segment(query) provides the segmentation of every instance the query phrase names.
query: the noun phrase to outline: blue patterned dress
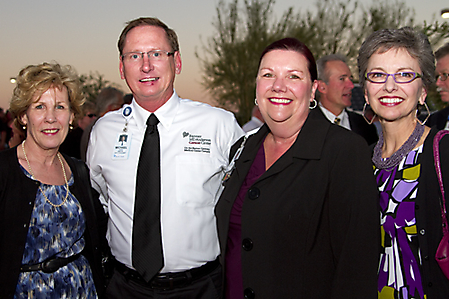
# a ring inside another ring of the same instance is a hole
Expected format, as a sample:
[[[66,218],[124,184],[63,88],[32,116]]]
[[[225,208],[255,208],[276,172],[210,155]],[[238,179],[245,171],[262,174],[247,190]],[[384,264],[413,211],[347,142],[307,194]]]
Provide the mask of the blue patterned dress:
[[[375,169],[375,174],[380,195],[381,225],[381,243],[382,247],[379,265],[378,282],[378,299],[400,299],[425,298],[421,277],[421,261],[415,212],[415,202],[419,186],[419,180],[421,167],[419,158],[422,153],[423,145],[413,150],[402,160],[398,166],[390,170]]]
[[[47,201],[38,188],[31,218],[25,247],[21,264],[36,264],[55,256],[65,258],[81,253],[85,245],[84,234],[86,223],[80,204],[73,194],[69,193],[66,203],[59,207],[54,207]],[[91,269],[87,260],[84,256],[80,255],[78,259],[52,273],[45,273],[41,271],[21,272],[18,281],[16,288],[15,298],[97,298],[96,290],[94,284]],[[41,187],[50,201],[56,205],[61,204],[65,197],[67,191],[65,185],[59,186],[49,185],[41,183]],[[73,185],[74,180],[72,175],[69,181],[69,186]],[[29,178],[33,177],[22,167],[23,171]]]

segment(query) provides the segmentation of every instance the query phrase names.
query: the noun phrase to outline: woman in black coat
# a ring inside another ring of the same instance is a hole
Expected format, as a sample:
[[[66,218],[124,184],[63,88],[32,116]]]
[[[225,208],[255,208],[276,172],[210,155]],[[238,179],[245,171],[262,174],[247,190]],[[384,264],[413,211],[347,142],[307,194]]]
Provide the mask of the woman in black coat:
[[[226,298],[377,298],[376,285],[379,246],[378,211],[376,207],[377,192],[373,178],[368,149],[365,141],[357,135],[327,121],[321,114],[309,115],[309,110],[316,107],[314,96],[317,85],[315,60],[307,47],[296,39],[288,38],[275,42],[266,48],[261,57],[257,76],[256,101],[266,123],[255,133],[251,132],[234,145],[231,154],[233,158],[224,183],[225,187],[216,208],[219,235],[226,280],[225,285]]]

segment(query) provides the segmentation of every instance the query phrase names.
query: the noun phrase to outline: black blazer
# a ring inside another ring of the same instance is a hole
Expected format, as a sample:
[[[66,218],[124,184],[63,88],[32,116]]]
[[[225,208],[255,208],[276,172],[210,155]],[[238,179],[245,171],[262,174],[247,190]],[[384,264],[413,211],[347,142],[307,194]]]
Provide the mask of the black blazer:
[[[436,126],[437,129],[440,130],[444,129],[446,125],[447,119],[448,121],[449,111],[449,106],[432,114],[431,115],[428,120],[426,124],[430,127]]]
[[[351,127],[351,130],[361,136],[365,139],[368,145],[370,145],[378,141],[378,137],[376,128],[374,124],[369,125],[361,115],[357,113],[350,111],[346,110],[349,118],[349,122]],[[327,119],[319,107],[317,107],[311,111],[311,114],[319,113],[323,115],[327,121]]]
[[[424,291],[428,299],[438,298],[449,298],[449,280],[444,276],[435,259],[435,254],[442,237],[442,225],[440,204],[441,200],[441,194],[434,165],[433,146],[434,137],[438,130],[433,128],[425,140],[423,150],[423,159],[421,163],[421,171],[416,202],[416,221],[418,232],[418,240],[421,252],[422,260],[422,265],[421,274]],[[439,146],[440,150],[440,159],[446,198],[446,210],[449,212],[449,136],[445,136],[441,141]]]
[[[242,242],[252,244],[252,248],[241,252],[242,262],[243,288],[254,291],[256,298],[373,298],[377,298],[377,271],[379,254],[380,234],[379,211],[377,207],[378,193],[374,179],[368,146],[361,137],[326,120],[322,113],[314,113],[309,115],[295,142],[249,189],[243,205],[241,219]],[[228,181],[216,207],[216,213],[221,252],[221,261],[224,265],[230,214],[235,199],[258,151],[270,129],[265,123],[257,133],[249,137],[233,172]],[[241,144],[241,140],[232,147],[231,156]]]
[[[0,174],[0,298],[13,298],[19,274],[30,220],[39,183],[30,179],[21,171],[17,156],[17,147],[0,152],[0,163],[1,167]],[[74,176],[74,183],[69,190],[74,194],[81,205],[86,219],[86,226],[85,237],[86,245],[82,253],[89,261],[93,274],[97,293],[102,296],[104,285],[101,264],[101,250],[100,245],[106,244],[105,234],[107,219],[98,199],[91,201],[88,194],[91,190],[89,178],[81,178],[75,163],[83,163],[82,167],[86,167],[83,162],[71,158],[63,154]]]
[[[345,111],[348,113],[351,130],[356,133],[363,137],[367,142],[368,145],[370,145],[377,142],[378,141],[378,137],[376,128],[374,124],[369,125],[363,117],[359,114],[355,112],[349,111]]]

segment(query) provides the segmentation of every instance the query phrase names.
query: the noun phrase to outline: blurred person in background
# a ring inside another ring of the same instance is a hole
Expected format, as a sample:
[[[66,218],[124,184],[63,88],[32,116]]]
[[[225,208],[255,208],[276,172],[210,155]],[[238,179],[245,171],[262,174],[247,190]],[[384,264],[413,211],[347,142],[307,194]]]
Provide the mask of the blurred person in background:
[[[439,92],[441,99],[445,104],[449,103],[449,80],[447,80],[449,75],[449,42],[435,52],[436,64],[436,79],[437,91]],[[436,112],[431,115],[428,121],[428,127],[436,126],[438,130],[445,129],[449,129],[449,124],[448,120],[449,114],[449,106],[447,106],[441,110]]]
[[[79,146],[81,158],[84,161],[86,161],[86,156],[87,148],[89,141],[90,134],[95,123],[97,119],[103,116],[108,112],[117,110],[121,108],[124,103],[124,99],[123,92],[113,87],[107,87],[102,89],[95,100],[95,107],[91,107],[95,114],[95,118],[87,124],[83,131],[80,142],[80,146]]]
[[[259,109],[260,108],[256,105],[255,105],[252,110],[252,115],[251,120],[246,123],[242,126],[242,129],[246,132],[248,132],[257,128],[260,128],[264,123],[264,121]]]
[[[315,109],[310,113],[323,113],[326,118],[331,122],[341,126],[358,134],[364,138],[369,146],[378,140],[376,129],[374,125],[367,124],[362,116],[355,112],[346,109],[352,105],[351,100],[352,90],[354,87],[352,74],[346,62],[346,57],[340,54],[333,54],[321,57],[317,62],[318,78],[318,85],[317,92],[319,103],[319,109]]]
[[[81,153],[80,148],[82,136],[87,127],[94,123],[97,118],[96,112],[94,104],[89,102],[85,102],[82,107],[82,113],[80,117],[73,122],[76,123],[76,126],[71,126],[68,134],[66,138],[60,147],[60,152],[64,153],[74,158],[81,159]]]

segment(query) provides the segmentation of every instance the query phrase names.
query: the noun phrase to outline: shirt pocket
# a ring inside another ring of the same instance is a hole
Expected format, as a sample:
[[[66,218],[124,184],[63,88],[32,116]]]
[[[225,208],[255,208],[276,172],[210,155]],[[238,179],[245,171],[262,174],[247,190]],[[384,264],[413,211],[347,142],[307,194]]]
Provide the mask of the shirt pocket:
[[[178,204],[193,207],[202,207],[215,205],[221,186],[222,168],[220,164],[209,156],[205,157],[200,157],[191,155],[193,156],[176,156],[176,197]]]

